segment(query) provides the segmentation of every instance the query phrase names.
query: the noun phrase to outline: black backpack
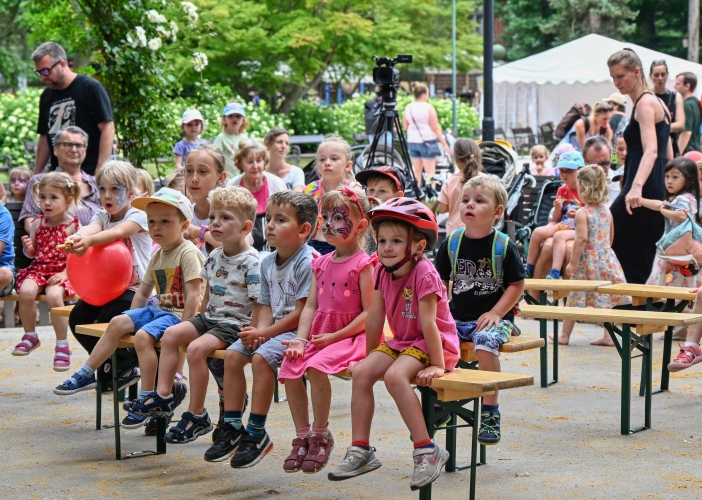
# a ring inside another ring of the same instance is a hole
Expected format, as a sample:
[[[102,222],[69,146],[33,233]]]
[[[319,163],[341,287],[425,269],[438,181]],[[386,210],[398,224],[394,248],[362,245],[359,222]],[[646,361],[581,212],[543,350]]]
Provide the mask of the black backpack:
[[[575,103],[559,122],[553,134],[555,139],[562,140],[578,119],[590,116],[592,108],[588,103]]]

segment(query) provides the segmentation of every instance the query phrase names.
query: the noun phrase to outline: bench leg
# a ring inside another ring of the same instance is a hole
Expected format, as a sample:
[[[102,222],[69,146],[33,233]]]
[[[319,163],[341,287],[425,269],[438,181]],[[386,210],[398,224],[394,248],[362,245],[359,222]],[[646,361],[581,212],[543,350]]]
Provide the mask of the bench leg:
[[[549,384],[548,377],[548,345],[547,324],[547,320],[543,319],[539,319],[540,329],[540,336],[544,341],[544,345],[540,349],[540,370],[541,388],[548,388]]]
[[[43,326],[49,326],[50,322],[49,308],[47,302],[43,301],[38,303],[39,315],[39,324]]]
[[[96,430],[102,430],[101,414],[102,406],[102,384],[98,376],[97,378],[96,395]]]
[[[13,301],[4,301],[5,328],[14,328],[15,326],[14,314],[15,302]]]
[[[654,394],[660,392],[669,391],[669,381],[670,373],[668,370],[668,365],[671,360],[673,336],[673,327],[669,327],[664,334],[664,340],[663,353],[660,389],[653,392]]]
[[[116,460],[122,460],[121,449],[120,422],[119,415],[119,404],[117,392],[116,390],[118,386],[117,359],[116,351],[111,357],[111,369],[113,384],[113,404],[114,418],[115,440],[115,444]]]

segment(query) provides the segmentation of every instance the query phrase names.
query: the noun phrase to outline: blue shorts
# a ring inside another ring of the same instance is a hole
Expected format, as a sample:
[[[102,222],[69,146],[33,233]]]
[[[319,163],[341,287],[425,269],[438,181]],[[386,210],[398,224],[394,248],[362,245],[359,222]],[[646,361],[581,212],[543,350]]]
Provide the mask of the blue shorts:
[[[501,345],[509,342],[514,325],[509,321],[501,319],[497,326],[494,326],[489,329],[480,331],[476,331],[477,321],[467,322],[456,321],[458,337],[462,341],[469,342],[473,342],[476,350],[485,350],[499,356],[499,348]]]
[[[226,350],[232,350],[251,357],[255,354],[261,355],[273,371],[278,369],[283,361],[283,354],[287,347],[281,343],[284,340],[293,340],[296,336],[296,331],[282,333],[265,342],[254,351],[250,351],[244,347],[242,341],[238,340],[230,345]]]
[[[432,141],[426,141],[422,143],[408,143],[408,148],[411,159],[412,158],[432,159],[442,154],[437,140]]]
[[[4,297],[9,295],[13,292],[16,282],[16,272],[14,266],[7,266],[7,268],[11,270],[13,274],[13,278],[11,282],[2,290],[0,290],[0,297]]]
[[[168,327],[178,324],[182,321],[173,313],[165,311],[153,306],[147,306],[142,308],[126,311],[123,313],[129,316],[132,320],[134,324],[134,333],[138,332],[139,330],[143,330],[150,334],[158,342]]]

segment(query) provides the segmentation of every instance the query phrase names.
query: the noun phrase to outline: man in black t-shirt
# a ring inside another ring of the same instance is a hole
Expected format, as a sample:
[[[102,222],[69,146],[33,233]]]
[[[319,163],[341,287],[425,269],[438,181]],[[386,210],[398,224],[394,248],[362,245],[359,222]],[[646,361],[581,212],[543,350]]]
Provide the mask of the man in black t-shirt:
[[[59,165],[53,150],[53,136],[69,126],[77,126],[86,132],[90,138],[85,159],[81,168],[91,176],[105,162],[112,152],[113,141],[115,132],[110,101],[106,91],[102,85],[92,78],[74,73],[67,63],[66,53],[61,46],[53,42],[46,42],[38,47],[32,54],[36,73],[47,86],[41,96],[37,131],[40,136],[36,149],[35,174],[41,173],[50,159],[52,170]]]

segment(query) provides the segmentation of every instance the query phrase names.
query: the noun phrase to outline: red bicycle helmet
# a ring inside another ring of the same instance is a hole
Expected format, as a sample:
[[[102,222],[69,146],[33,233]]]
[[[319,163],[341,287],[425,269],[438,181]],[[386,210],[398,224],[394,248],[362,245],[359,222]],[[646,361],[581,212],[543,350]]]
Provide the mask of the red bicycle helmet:
[[[433,249],[437,242],[438,238],[438,224],[434,213],[424,204],[414,199],[403,197],[393,198],[373,209],[369,211],[371,222],[374,227],[384,221],[401,221],[410,225],[413,229],[418,231],[426,237],[427,241],[427,250]]]

